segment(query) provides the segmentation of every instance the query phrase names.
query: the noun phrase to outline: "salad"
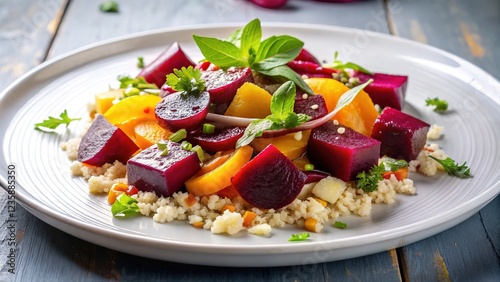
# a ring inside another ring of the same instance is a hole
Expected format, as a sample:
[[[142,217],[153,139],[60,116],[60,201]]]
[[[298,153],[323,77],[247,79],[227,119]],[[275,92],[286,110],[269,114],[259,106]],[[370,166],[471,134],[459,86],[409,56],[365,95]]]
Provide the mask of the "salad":
[[[369,215],[372,203],[393,203],[397,193],[415,194],[416,190],[407,172],[419,172],[433,176],[439,169],[457,177],[470,177],[470,170],[465,164],[459,165],[434,144],[428,144],[428,139],[439,138],[439,128],[402,112],[408,79],[403,75],[373,73],[355,63],[339,61],[337,52],[332,63],[323,64],[304,48],[304,42],[287,35],[272,36],[263,40],[260,20],[255,19],[223,40],[192,35],[205,60],[194,63],[176,42],[153,61],[148,63],[139,57],[140,72],[135,76],[121,75],[119,88],[95,95],[95,105],[90,114],[91,125],[82,137],[61,144],[72,161],[71,172],[88,180],[90,193],[107,193],[113,217],[127,217],[141,214],[161,223],[186,219],[193,227],[208,229],[215,233],[235,234],[244,230],[257,235],[271,235],[271,228],[293,224],[310,232],[320,232],[327,222],[338,228],[348,228],[339,218],[346,214]],[[74,121],[64,111],[60,120],[52,117],[36,126],[40,128],[49,128]],[[292,241],[305,240],[310,237],[305,234],[293,234]]]

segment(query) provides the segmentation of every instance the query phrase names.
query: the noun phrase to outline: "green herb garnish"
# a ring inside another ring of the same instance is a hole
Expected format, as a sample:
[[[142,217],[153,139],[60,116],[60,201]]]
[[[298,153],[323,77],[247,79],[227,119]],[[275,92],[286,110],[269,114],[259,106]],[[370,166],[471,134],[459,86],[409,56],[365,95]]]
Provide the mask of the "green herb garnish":
[[[442,99],[440,99],[436,97],[437,98],[430,99],[432,98],[428,98],[424,101],[426,102],[426,106],[434,106],[434,111],[439,113],[443,113],[447,111],[448,107],[448,104],[446,100]]]
[[[215,131],[215,126],[213,124],[205,123],[204,122],[202,129],[202,133],[208,135],[213,134]]]
[[[108,13],[118,13],[119,11],[119,6],[117,2],[112,0],[107,0],[103,2],[102,2],[99,7],[100,11]]]
[[[314,165],[312,164],[305,164],[304,169],[306,171],[310,171],[314,170]]]
[[[55,129],[60,125],[65,124],[67,128],[71,122],[80,120],[80,118],[70,118],[67,113],[67,110],[65,110],[60,114],[60,118],[56,118],[51,116],[48,117],[48,119],[43,120],[43,122],[35,124],[35,129],[41,130],[46,129],[50,129],[54,130]]]
[[[378,188],[378,181],[383,180],[382,173],[386,171],[384,165],[374,165],[368,172],[364,171],[357,174],[356,179],[356,186],[358,189],[362,189],[365,193],[370,193],[368,192],[376,191]]]
[[[201,146],[197,145],[193,147],[192,147],[191,151],[194,152],[196,152],[198,157],[200,161],[201,162],[205,161],[205,155],[204,151]]]
[[[408,164],[405,160],[401,159],[398,160],[385,156],[381,158],[381,165],[383,165],[385,171],[389,171],[393,172],[397,171],[397,170],[408,166]]]
[[[250,144],[255,137],[260,137],[265,130],[274,130],[295,127],[309,120],[312,118],[304,114],[297,114],[293,111],[294,107],[296,90],[293,82],[287,81],[276,90],[271,99],[270,109],[272,114],[263,119],[258,119],[250,123],[247,127],[242,137],[237,141],[236,148],[238,148]]]
[[[190,151],[192,148],[193,147],[191,143],[187,141],[184,141],[181,143],[181,147],[183,150]]]
[[[170,135],[169,140],[175,142],[179,142],[186,138],[187,137],[187,133],[186,129],[181,129]]]
[[[141,56],[136,59],[138,59],[137,66],[137,67],[142,69],[143,67],[144,69],[144,58]]]
[[[124,90],[124,98],[132,96],[138,95],[142,92],[146,92],[146,93],[154,95],[158,95],[159,93],[158,87],[154,83],[149,83],[143,78],[145,77],[140,77],[134,78],[128,75],[119,75],[117,78],[120,83],[119,88]]]
[[[335,221],[333,225],[334,227],[338,228],[343,229],[347,228],[347,224],[343,222],[339,221]]]
[[[327,67],[340,70],[343,72],[347,69],[351,69],[355,71],[359,71],[366,74],[372,75],[373,73],[357,64],[350,62],[345,62],[345,63],[338,59],[338,52],[336,51],[334,55],[334,62],[325,66]]]
[[[292,234],[288,241],[304,241],[310,238],[310,234],[306,232],[302,232],[304,233]]]
[[[225,40],[214,38],[192,35],[201,52],[208,61],[224,69],[231,67],[250,67],[252,70],[272,77],[285,78],[292,81],[303,90],[310,95],[314,94],[308,85],[303,81],[301,77],[290,68],[286,64],[296,58],[302,49],[304,43],[296,38],[287,35],[273,36],[261,41],[262,37],[262,31],[259,19],[254,19],[241,29],[234,32]]]
[[[445,170],[449,175],[454,176],[461,178],[468,178],[473,176],[470,173],[470,168],[467,166],[465,161],[462,165],[458,165],[454,160],[449,157],[443,160],[435,158],[435,157],[429,155],[429,157],[433,159],[442,165]]]
[[[139,209],[137,200],[129,196],[124,193],[123,193],[118,196],[116,200],[111,207],[111,211],[113,216],[116,217],[128,217],[140,214],[140,209]]]
[[[170,86],[177,91],[181,91],[188,95],[198,96],[202,93],[205,88],[205,81],[201,79],[201,71],[190,66],[188,68],[184,67],[180,69],[174,69],[173,73],[166,76],[166,84]]]
[[[160,155],[163,156],[167,155],[168,154],[168,150],[167,143],[165,141],[161,141],[157,143],[157,146],[160,151],[162,151]]]

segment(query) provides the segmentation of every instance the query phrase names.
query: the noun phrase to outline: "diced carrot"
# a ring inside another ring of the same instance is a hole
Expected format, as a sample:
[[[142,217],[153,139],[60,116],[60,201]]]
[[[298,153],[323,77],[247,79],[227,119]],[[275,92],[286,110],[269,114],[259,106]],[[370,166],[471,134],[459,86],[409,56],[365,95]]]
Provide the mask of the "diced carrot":
[[[187,205],[190,206],[194,205],[197,201],[195,197],[191,194],[189,193],[187,197],[184,200]]]
[[[201,221],[197,221],[199,222],[194,222],[192,225],[193,227],[201,229],[202,227],[203,229],[204,223]]]
[[[224,205],[221,211],[221,212],[225,212],[223,211],[227,210],[231,212],[234,212],[236,208],[234,207],[236,206],[229,204],[225,204],[227,205]]]
[[[324,207],[326,207],[328,203],[324,200],[320,198],[313,198],[318,202]]]
[[[254,219],[256,218],[257,214],[253,212],[249,211],[245,211],[244,215],[243,216],[243,223],[242,225],[246,227],[250,227],[251,226]]]
[[[108,199],[107,199],[109,204],[113,204],[116,200],[117,197],[128,190],[128,185],[120,182],[113,185],[110,189],[108,193]]]
[[[403,179],[407,178],[408,171],[408,167],[402,167],[404,168],[399,168],[399,169],[393,172],[391,171],[389,171],[382,173],[382,177],[385,179],[390,179],[390,178],[393,173],[398,181],[402,181]]]
[[[317,233],[318,232],[320,232],[322,228],[321,226],[316,219],[312,218],[307,218],[304,224],[306,230]]]

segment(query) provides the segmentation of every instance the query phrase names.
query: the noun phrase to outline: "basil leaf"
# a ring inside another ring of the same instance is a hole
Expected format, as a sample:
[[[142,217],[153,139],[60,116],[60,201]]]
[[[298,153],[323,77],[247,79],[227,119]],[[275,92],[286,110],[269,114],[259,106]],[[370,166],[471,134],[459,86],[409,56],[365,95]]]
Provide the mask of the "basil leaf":
[[[233,44],[239,48],[241,44],[241,38],[243,30],[243,29],[240,28],[235,31],[229,36],[224,40]]]
[[[118,196],[116,200],[113,204],[111,208],[112,215],[115,217],[127,217],[135,215],[137,215],[140,213],[140,209],[139,209],[137,200],[129,196],[124,193],[122,193],[122,194]]]
[[[242,54],[240,49],[232,43],[221,40],[216,38],[211,38],[192,35],[201,52],[205,57],[209,61],[214,64],[222,68],[227,68],[232,66],[239,67],[244,67],[248,65],[247,61],[242,58]]]
[[[295,100],[295,94],[296,92],[294,83],[291,81],[287,81],[276,90],[272,96],[271,101],[270,107],[271,113],[275,118],[283,119],[287,117],[288,113],[293,112]]]
[[[307,85],[299,75],[289,67],[285,65],[283,65],[267,70],[262,70],[256,69],[256,71],[265,75],[271,76],[275,77],[276,76],[285,78],[293,82],[300,88],[308,94],[313,95],[314,95],[314,93],[311,88]]]
[[[373,79],[371,79],[366,82],[357,86],[352,88],[343,94],[339,99],[335,108],[332,112],[337,112],[341,110],[344,107],[351,103],[357,95],[359,93],[368,85],[373,82]]]
[[[256,53],[255,62],[253,66],[256,69],[262,70],[266,70],[274,68],[278,66],[284,65],[296,58],[302,49],[304,43],[296,38],[286,35],[282,35],[280,36],[272,36],[268,38],[261,42],[260,46]]]
[[[263,131],[270,129],[274,124],[273,120],[267,119],[262,119],[254,121],[248,125],[242,137],[238,140],[236,144],[236,148],[239,148],[243,146],[247,145],[251,143],[255,137],[259,137],[262,135]]]
[[[241,46],[240,48],[244,57],[254,55],[255,51],[259,49],[261,39],[262,35],[262,31],[259,19],[254,19],[245,26],[242,31],[241,36]]]

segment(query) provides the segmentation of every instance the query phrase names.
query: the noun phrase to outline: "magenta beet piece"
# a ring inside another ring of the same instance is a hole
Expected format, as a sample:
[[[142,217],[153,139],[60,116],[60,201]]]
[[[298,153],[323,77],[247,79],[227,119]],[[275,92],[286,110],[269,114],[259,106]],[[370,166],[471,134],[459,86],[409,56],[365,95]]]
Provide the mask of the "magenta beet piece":
[[[303,98],[302,94],[298,94],[295,99],[294,110],[295,113],[301,113],[310,116],[312,120],[325,116],[328,112],[324,98],[320,95],[316,95],[310,96],[308,95],[306,99]]]
[[[196,153],[182,149],[178,143],[167,141],[166,146],[169,152],[165,155],[162,155],[163,150],[158,149],[158,145],[154,145],[142,151],[127,162],[127,175],[128,183],[135,186],[139,191],[153,191],[160,196],[169,196],[178,191],[183,187],[184,183],[200,169],[199,159]]]
[[[362,171],[368,170],[372,167],[377,164],[380,152],[380,142],[355,131],[342,125],[335,125],[330,121],[323,125],[312,130],[308,145],[308,156],[312,163],[318,166],[319,169],[323,170],[344,181],[349,181],[354,180],[356,175]]]
[[[121,129],[111,124],[101,115],[97,115],[89,129],[83,137],[78,148],[78,161],[88,165],[101,166],[107,163],[112,163],[116,160],[125,163],[139,148]]]
[[[404,159],[408,161],[414,160],[425,145],[428,131],[430,126],[426,123],[419,119],[392,108],[386,107],[375,121],[372,131],[371,137],[378,140],[382,143],[380,155],[386,155],[393,158],[400,159]]]
[[[166,50],[162,53],[153,61],[144,67],[141,71],[136,77],[143,76],[147,82],[156,84],[159,88],[165,83],[166,79],[166,75],[172,73],[174,69],[180,69],[183,67],[194,66],[194,64],[186,55],[180,47],[176,41]]]
[[[226,128],[221,130],[217,130],[212,134],[202,134],[202,130],[199,129],[189,134],[188,139],[194,145],[199,145],[205,150],[211,152],[225,151],[235,149],[236,143],[239,138],[243,136],[244,128],[236,127]]]
[[[305,184],[316,182],[317,182],[324,178],[328,176],[330,176],[330,174],[322,171],[314,170],[312,171],[304,171],[307,177],[305,181]]]
[[[250,68],[230,68],[226,71],[221,70],[211,71],[202,71],[202,79],[206,81],[206,89],[210,94],[211,102],[216,104],[220,104],[227,103],[231,102],[235,95],[238,88],[246,82],[253,81],[252,73]]]
[[[180,129],[193,130],[197,128],[207,116],[210,104],[210,97],[208,92],[202,92],[198,97],[191,95],[185,95],[182,91],[165,96],[156,106],[155,111],[157,121],[160,126],[174,132]]]
[[[375,80],[372,83],[365,87],[365,91],[369,94],[374,104],[378,104],[382,108],[387,107],[391,107],[398,110],[401,110],[404,104],[405,95],[407,86],[408,78],[407,76],[396,75],[376,73],[372,75],[361,73],[359,72],[354,75],[359,78],[361,84],[371,79]]]
[[[305,183],[306,175],[297,168],[290,160],[271,144],[262,151],[242,168],[231,180],[232,185],[243,199],[255,207],[265,209],[277,209],[286,206],[296,199]]]
[[[287,3],[288,0],[251,0],[249,1],[259,6],[270,9],[274,9],[279,8],[283,6]]]
[[[319,60],[307,50],[304,47],[299,54],[294,60],[296,61],[300,61],[311,62],[316,64],[319,65],[321,64]]]
[[[166,84],[163,84],[161,88],[160,87],[160,92],[159,96],[162,98],[167,97],[165,96],[178,92],[175,90],[170,86]]]
[[[332,74],[336,72],[334,69],[324,68],[318,64],[312,62],[306,61],[301,61],[295,60],[293,61],[292,61],[287,64],[289,67],[300,75],[305,75],[309,77],[319,77],[332,78]]]

